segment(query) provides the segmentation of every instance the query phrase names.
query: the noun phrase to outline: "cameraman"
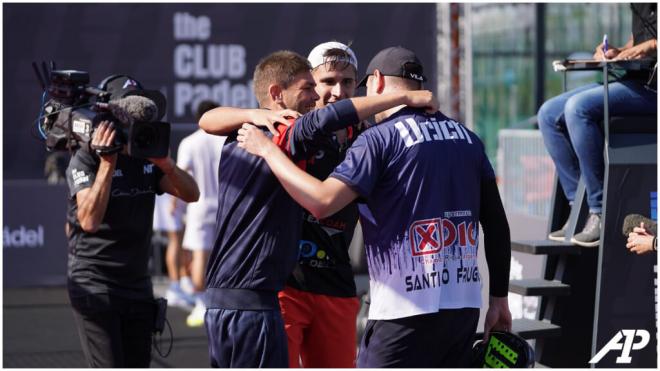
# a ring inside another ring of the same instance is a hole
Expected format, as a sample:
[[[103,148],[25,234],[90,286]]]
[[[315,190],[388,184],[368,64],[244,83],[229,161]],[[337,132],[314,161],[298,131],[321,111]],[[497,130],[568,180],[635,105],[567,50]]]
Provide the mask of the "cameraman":
[[[102,121],[96,129],[91,142],[91,150],[85,146],[76,152],[70,162],[66,172],[70,193],[68,213],[69,235],[68,290],[78,327],[84,354],[90,367],[149,367],[151,358],[151,339],[155,316],[155,306],[148,266],[151,249],[150,243],[155,195],[167,192],[187,202],[196,202],[199,196],[199,190],[194,180],[189,174],[177,167],[170,157],[142,159],[128,156],[125,144],[119,153],[97,152],[93,149],[114,147],[120,121]],[[126,76],[118,76],[106,87],[112,99],[120,98],[129,93],[141,95],[140,84]],[[160,106],[158,116],[162,117],[164,109]]]

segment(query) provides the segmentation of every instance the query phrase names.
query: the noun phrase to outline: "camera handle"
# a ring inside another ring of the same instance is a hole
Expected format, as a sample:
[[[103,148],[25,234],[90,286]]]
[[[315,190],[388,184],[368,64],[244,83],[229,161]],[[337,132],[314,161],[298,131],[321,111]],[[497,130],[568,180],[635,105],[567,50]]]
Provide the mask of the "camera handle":
[[[97,155],[101,156],[105,156],[114,154],[120,152],[122,149],[123,145],[107,146],[99,146],[91,144],[90,145],[91,149],[93,149]]]

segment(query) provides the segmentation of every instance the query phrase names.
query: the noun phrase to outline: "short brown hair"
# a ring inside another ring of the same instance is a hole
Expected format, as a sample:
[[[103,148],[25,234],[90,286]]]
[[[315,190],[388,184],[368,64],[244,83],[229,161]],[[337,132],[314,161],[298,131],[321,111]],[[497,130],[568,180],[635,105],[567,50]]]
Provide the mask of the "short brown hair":
[[[323,59],[324,63],[318,66],[325,65],[328,70],[342,71],[352,65],[350,62],[351,58],[350,54],[345,49],[337,48],[333,48],[325,51],[323,55]],[[357,69],[356,72],[357,75]]]
[[[296,75],[311,70],[311,66],[307,59],[297,53],[287,50],[283,50],[272,53],[260,60],[255,69],[253,78],[254,90],[257,100],[261,106],[265,106],[268,99],[268,88],[271,84],[275,84],[285,88],[291,83]]]

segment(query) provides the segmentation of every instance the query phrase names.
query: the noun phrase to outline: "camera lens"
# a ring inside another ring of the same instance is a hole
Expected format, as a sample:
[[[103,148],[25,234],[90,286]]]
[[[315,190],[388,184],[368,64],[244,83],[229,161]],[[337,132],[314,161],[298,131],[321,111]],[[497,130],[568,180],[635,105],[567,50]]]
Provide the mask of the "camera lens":
[[[134,140],[134,144],[139,148],[143,149],[148,148],[158,142],[157,141],[158,131],[151,125],[141,125],[139,130],[135,134]]]

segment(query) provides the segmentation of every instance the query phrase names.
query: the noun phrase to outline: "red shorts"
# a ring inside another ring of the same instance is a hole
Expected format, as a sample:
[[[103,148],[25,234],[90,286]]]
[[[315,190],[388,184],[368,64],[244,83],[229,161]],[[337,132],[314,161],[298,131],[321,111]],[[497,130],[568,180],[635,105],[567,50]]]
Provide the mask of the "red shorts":
[[[300,367],[300,359],[304,368],[354,368],[355,364],[357,344],[356,337],[356,319],[360,304],[356,297],[335,297],[311,293],[294,289],[288,286],[278,295],[288,340],[289,366],[293,368]]]

